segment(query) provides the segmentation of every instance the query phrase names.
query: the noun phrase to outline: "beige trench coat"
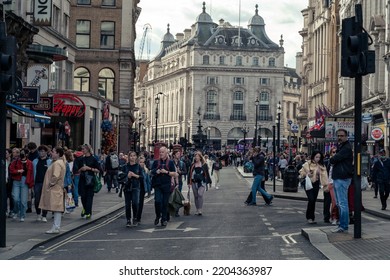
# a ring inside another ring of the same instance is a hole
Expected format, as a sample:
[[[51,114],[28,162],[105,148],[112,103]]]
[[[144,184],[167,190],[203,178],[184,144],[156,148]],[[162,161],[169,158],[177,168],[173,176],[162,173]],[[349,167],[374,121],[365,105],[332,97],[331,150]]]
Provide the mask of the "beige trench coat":
[[[39,206],[40,209],[51,211],[60,212],[64,212],[65,205],[64,204],[64,179],[66,171],[66,167],[64,158],[60,158],[57,160],[52,162],[52,163],[48,168],[45,174]]]

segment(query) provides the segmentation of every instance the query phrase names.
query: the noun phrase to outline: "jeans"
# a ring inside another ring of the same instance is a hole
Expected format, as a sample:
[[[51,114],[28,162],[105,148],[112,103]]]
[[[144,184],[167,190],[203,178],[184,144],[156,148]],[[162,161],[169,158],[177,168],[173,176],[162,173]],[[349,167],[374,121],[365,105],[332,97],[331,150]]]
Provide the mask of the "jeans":
[[[379,182],[381,183],[377,183],[379,189],[379,193],[382,206],[382,207],[386,209],[387,207],[387,200],[389,196],[390,188],[390,183],[388,182]]]
[[[75,203],[76,206],[78,206],[79,194],[78,188],[80,179],[80,175],[74,175],[74,183],[73,196]]]
[[[145,196],[145,187],[144,189],[143,185],[142,183],[140,187],[138,207],[136,218],[139,223],[141,221],[143,209]]]
[[[347,179],[334,179],[333,183],[334,187],[337,204],[339,211],[339,216],[340,218],[339,223],[339,227],[345,230],[348,230],[349,218],[348,196],[348,189],[351,183],[351,178]]]
[[[315,206],[317,199],[320,187],[319,186],[319,181],[317,181],[313,183],[312,182],[313,188],[307,191],[305,190],[308,200],[307,208],[306,213],[306,219],[308,220],[310,219],[314,221],[315,219]]]
[[[124,191],[125,203],[125,212],[127,221],[131,221],[132,216],[131,213],[132,211],[133,213],[133,218],[136,219],[137,219],[137,214],[139,205],[140,193],[140,189],[139,187],[137,188],[132,188],[132,190],[130,191]]]
[[[112,187],[113,184],[114,186],[114,188],[118,188],[118,171],[108,171],[106,175],[107,185],[108,190],[110,191]]]
[[[263,177],[262,175],[256,175],[254,178],[253,183],[251,188],[252,194],[252,200],[251,204],[256,204],[256,197],[257,191],[259,191],[265,199],[270,200],[272,197],[272,195],[268,194],[262,187],[261,189],[261,184]]]
[[[164,222],[168,220],[168,203],[169,201],[170,193],[169,189],[163,188],[157,187],[159,188],[155,188],[155,209],[156,219],[160,219],[161,217],[161,222]]]
[[[28,187],[25,183],[26,177],[22,175],[21,181],[13,181],[12,193],[12,197],[14,201],[14,208],[13,210],[14,214],[19,215],[20,220],[22,218],[24,219],[26,215],[27,206],[28,194]]]

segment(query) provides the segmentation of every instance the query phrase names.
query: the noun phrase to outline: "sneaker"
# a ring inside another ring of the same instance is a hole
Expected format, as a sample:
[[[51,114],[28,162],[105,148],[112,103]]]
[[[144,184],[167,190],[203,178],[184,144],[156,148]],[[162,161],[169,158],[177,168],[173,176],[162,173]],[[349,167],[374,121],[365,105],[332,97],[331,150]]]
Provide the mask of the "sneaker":
[[[309,224],[316,224],[316,222],[314,220],[310,219],[308,219],[307,222]]]
[[[137,219],[133,219],[133,225],[132,223],[133,227],[139,226],[138,225],[138,220]]]
[[[53,228],[51,229],[47,231],[46,230],[46,234],[59,234],[60,232],[61,231],[57,228]]]
[[[12,217],[12,219],[15,219],[13,220],[17,219],[17,214],[13,214]]]
[[[249,206],[256,206],[257,204],[252,202],[247,204]]]
[[[272,194],[269,200],[269,201],[266,202],[266,206],[267,204],[268,206],[272,204],[272,199],[273,201],[274,197]]]
[[[155,218],[154,223],[154,225],[158,225],[159,223],[160,218],[159,220],[159,218]]]
[[[45,222],[46,223],[47,222],[47,218],[46,217],[42,217],[41,222]]]
[[[87,214],[86,216],[85,214],[85,218],[88,220],[91,219],[91,214]]]
[[[126,224],[126,227],[131,227],[131,221],[129,219]]]
[[[167,227],[167,221],[161,221],[161,226],[165,227],[166,225]]]
[[[348,231],[343,229],[344,228],[338,227],[336,228],[331,230],[332,233],[342,233]]]
[[[26,220],[24,218],[20,218],[20,222],[24,222]]]
[[[38,221],[36,222],[42,221],[42,216],[41,215],[37,215],[36,221]]]
[[[85,215],[85,209],[83,208],[81,212],[81,217],[84,217]]]
[[[216,186],[217,191],[219,188],[219,186]]]
[[[338,225],[339,223],[336,219],[332,221],[332,225]]]
[[[377,198],[377,195],[376,195],[372,198]]]

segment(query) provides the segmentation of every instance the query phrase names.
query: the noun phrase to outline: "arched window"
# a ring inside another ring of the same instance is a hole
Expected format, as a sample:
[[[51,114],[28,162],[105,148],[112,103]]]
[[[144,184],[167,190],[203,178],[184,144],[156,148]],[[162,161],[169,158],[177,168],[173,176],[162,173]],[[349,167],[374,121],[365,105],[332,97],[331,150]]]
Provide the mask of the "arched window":
[[[99,83],[98,90],[101,96],[109,100],[114,100],[114,79],[115,81],[114,73],[111,69],[105,68],[99,72]]]
[[[88,92],[90,89],[90,75],[89,70],[83,67],[78,67],[80,68],[75,69],[74,74],[74,87],[73,85],[74,90],[79,91],[83,91]]]

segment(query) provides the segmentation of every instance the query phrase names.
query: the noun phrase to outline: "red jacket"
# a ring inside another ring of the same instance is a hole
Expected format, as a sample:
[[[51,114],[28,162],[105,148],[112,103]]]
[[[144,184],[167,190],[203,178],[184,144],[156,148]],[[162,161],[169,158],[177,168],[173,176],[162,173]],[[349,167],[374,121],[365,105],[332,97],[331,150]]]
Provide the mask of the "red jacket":
[[[23,169],[23,165],[22,160],[18,159],[13,161],[12,162],[9,167],[12,180],[19,181],[21,181],[22,175],[22,174],[18,172],[18,170]],[[25,182],[28,187],[31,188],[35,185],[34,184],[33,165],[31,161],[27,159],[26,161],[27,173],[26,180]]]

